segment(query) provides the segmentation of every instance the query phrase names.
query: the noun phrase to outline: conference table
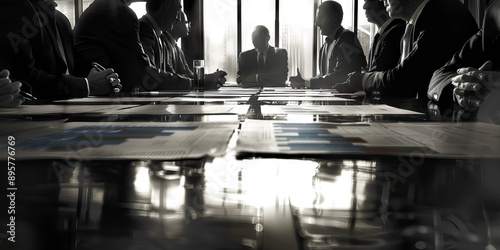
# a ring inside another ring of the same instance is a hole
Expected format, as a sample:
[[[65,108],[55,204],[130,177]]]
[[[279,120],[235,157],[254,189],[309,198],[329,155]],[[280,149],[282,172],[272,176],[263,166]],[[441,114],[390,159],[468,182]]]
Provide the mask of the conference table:
[[[442,109],[426,100],[367,96],[362,93],[341,93],[328,89],[294,89],[287,87],[240,88],[232,86],[213,91],[163,91],[52,101],[33,101],[14,109],[0,109],[3,159],[0,223],[7,226],[0,233],[1,249],[328,249],[498,249],[500,245],[500,185],[497,180],[500,173],[500,126],[482,121],[475,116]]]

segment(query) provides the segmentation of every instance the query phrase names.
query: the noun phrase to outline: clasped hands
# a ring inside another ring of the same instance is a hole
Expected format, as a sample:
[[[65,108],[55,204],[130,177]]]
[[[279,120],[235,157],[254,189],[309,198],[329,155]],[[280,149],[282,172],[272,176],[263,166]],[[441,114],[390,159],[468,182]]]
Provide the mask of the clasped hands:
[[[5,70],[0,71],[0,107],[16,107],[20,105],[20,104],[24,102],[24,97],[20,95],[20,89],[22,85],[19,81],[12,82],[9,78],[10,73],[7,69],[3,69]]]
[[[479,108],[486,97],[493,91],[500,86],[500,72],[496,71],[492,71],[492,61],[487,61],[478,69],[470,67],[465,68],[461,68],[457,70],[458,75],[452,79],[452,83],[455,87],[453,93],[455,101],[462,107],[469,111],[473,111]]]
[[[226,81],[225,75],[226,77],[227,73],[224,71],[222,70],[218,70],[210,74],[205,74],[205,80],[204,78],[205,84],[205,89],[218,89],[223,86]]]
[[[90,95],[106,95],[110,93],[117,93],[121,90],[122,86],[120,83],[121,81],[117,73],[111,68],[106,69],[102,69],[102,72],[94,68],[88,74],[87,78],[89,85],[90,91]]]

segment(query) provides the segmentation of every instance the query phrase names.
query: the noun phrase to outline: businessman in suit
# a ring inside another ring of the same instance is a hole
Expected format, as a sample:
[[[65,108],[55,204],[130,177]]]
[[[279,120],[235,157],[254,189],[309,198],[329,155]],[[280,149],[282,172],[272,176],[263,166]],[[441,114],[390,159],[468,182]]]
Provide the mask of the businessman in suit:
[[[339,84],[335,87],[341,92],[348,92],[363,90],[368,94],[376,92],[383,96],[408,97],[415,98],[427,98],[427,91],[433,72],[446,63],[453,54],[458,51],[464,42],[472,35],[478,31],[477,24],[467,8],[459,0],[385,0],[385,4],[391,17],[403,18],[407,22],[406,29],[402,41],[402,53],[399,64],[395,67],[385,71],[351,74],[347,82]]]
[[[189,90],[193,88],[192,79],[162,69],[155,65],[151,65],[150,60],[144,49],[139,37],[139,21],[133,10],[128,7],[130,3],[145,0],[95,0],[83,13],[75,28],[75,44],[77,52],[88,62],[95,61],[106,67],[113,67],[120,76],[124,91],[131,91],[137,88],[142,91],[163,90]],[[156,10],[164,9],[176,14],[181,8],[180,0],[165,0],[161,1],[155,0]],[[217,89],[224,80],[224,76],[222,72],[214,76],[216,80],[205,79],[205,89]],[[175,18],[175,14],[170,17],[170,24]],[[159,36],[157,31],[155,39]]]
[[[91,70],[87,77],[75,77],[75,63],[76,59],[73,54],[73,40],[71,26],[68,19],[61,13],[54,8],[58,5],[52,0],[45,1],[39,0],[7,0],[2,2],[1,15],[3,25],[0,40],[0,68],[10,70],[10,78],[21,81],[26,92],[30,92],[39,99],[56,99],[72,97],[85,97],[89,95],[106,95],[110,93],[112,86],[119,84],[120,79],[113,69],[107,69],[101,72]]]
[[[319,75],[309,80],[303,79],[299,71],[297,76],[289,77],[293,87],[297,87],[308,86],[312,88],[332,88],[336,83],[343,82],[347,79],[349,73],[360,71],[367,66],[366,58],[364,54],[359,41],[355,34],[351,31],[343,28],[341,25],[343,18],[343,10],[341,5],[334,1],[324,1],[318,8],[315,24],[321,30],[321,34],[326,37],[325,42],[321,48],[318,62],[320,71]]]
[[[255,48],[247,51],[241,52],[238,59],[237,83],[243,86],[251,87],[256,86],[285,86],[285,82],[287,78],[288,68],[288,61],[287,52],[285,49],[277,48],[269,45],[270,36],[269,31],[265,26],[260,25],[255,27],[252,33],[252,42]]]
[[[370,49],[368,63],[367,71],[381,71],[388,70],[398,65],[400,57],[400,42],[405,30],[406,25],[404,20],[397,18],[390,17],[385,8],[384,3],[378,0],[365,0],[363,7],[368,21],[377,25],[378,31],[374,38]]]

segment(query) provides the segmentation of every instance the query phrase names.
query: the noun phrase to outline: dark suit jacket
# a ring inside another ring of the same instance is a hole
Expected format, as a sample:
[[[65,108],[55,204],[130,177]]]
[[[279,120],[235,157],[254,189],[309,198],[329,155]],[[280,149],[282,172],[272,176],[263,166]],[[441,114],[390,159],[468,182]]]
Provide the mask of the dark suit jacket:
[[[265,67],[263,73],[260,73],[258,77],[258,83],[262,86],[285,86],[285,81],[287,80],[288,68],[288,63],[287,50],[270,46],[269,47],[266,56]],[[237,83],[256,83],[256,74],[258,74],[258,64],[257,59],[258,53],[256,49],[241,52],[239,56],[238,61]]]
[[[131,91],[136,87],[142,90],[191,89],[191,83],[190,79],[176,75],[170,72],[166,72],[151,65],[148,57],[145,53],[139,37],[139,23],[136,14],[128,6],[124,0],[95,0],[84,12],[75,27],[75,45],[77,52],[81,54],[88,63],[93,62],[97,62],[107,68],[112,67],[119,74],[123,87],[123,91]]]
[[[7,20],[11,17],[22,20],[27,20],[31,21],[29,29],[24,22],[16,23],[2,22],[2,35],[0,39],[0,68],[7,68],[11,73],[10,78],[29,84],[32,88],[32,94],[39,99],[55,99],[71,97],[84,97],[88,95],[87,83],[84,78],[76,77],[66,74],[67,70],[70,74],[74,74],[73,40],[71,26],[68,19],[61,13],[55,10],[50,10],[38,1],[17,1],[16,6],[9,5],[13,8],[8,8],[10,0],[2,3],[1,19]],[[60,35],[64,54],[60,52],[57,41],[57,31]],[[23,90],[30,91],[27,84],[23,85]],[[47,16],[48,22],[43,21]],[[32,20],[39,20],[35,24]]]
[[[175,44],[178,53],[177,54],[174,67],[175,72],[176,72],[187,77],[194,78],[194,74],[189,65],[189,64],[186,59],[183,50],[176,45]]]
[[[464,45],[461,50],[462,51],[456,53],[451,60],[446,63],[447,64],[435,71],[430,82],[427,96],[434,101],[438,101],[443,104],[448,105],[453,102],[452,98],[453,94],[453,85],[450,84],[453,77],[457,75],[456,72],[459,68],[466,67],[480,68],[486,61],[491,60],[493,63],[493,70],[500,70],[500,27],[493,27],[486,24],[486,28],[483,24],[483,30],[490,34],[483,35],[483,32],[479,32],[471,37]],[[496,0],[491,3],[486,12],[484,21],[486,22],[490,19],[498,19],[498,11],[500,11],[500,1]],[[500,22],[495,21],[489,23],[498,24]]]
[[[403,35],[405,31],[406,23],[403,19],[393,19],[379,36],[377,42],[373,44],[370,51],[370,55],[372,55],[371,61],[368,61],[369,71],[383,71],[388,70],[397,66],[399,62],[401,53],[400,48],[400,42]]]
[[[477,24],[467,8],[459,0],[431,0],[424,8],[416,21],[411,39],[412,47],[411,51],[404,61],[394,68],[386,71],[370,73],[365,84],[364,88],[366,92],[370,93],[377,89],[383,96],[416,97],[422,98],[426,96],[429,82],[434,71],[446,63],[453,54],[458,51],[465,41],[472,35],[478,31]]]
[[[148,17],[144,16],[139,19],[139,35],[142,46],[145,53],[148,57],[151,65],[159,69],[169,72],[175,73],[172,63],[172,49],[170,45],[166,41],[165,35],[157,34],[151,21]]]
[[[362,68],[367,66],[366,58],[359,41],[355,34],[351,31],[340,27],[335,36],[335,43],[329,59],[329,67],[328,72],[321,72],[320,76],[311,79],[311,88],[330,88],[337,83],[346,81],[349,73],[354,72],[359,72]],[[320,52],[319,64],[321,69],[323,68],[320,62],[324,61]],[[326,41],[320,50],[322,51],[324,46],[326,46]]]

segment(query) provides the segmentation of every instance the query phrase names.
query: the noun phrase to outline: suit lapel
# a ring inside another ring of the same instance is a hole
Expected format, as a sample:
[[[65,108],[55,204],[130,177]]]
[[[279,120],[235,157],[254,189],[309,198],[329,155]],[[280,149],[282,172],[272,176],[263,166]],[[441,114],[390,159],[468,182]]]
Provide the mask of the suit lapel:
[[[339,29],[336,34],[335,38],[336,38],[334,42],[332,51],[329,56],[328,68],[326,74],[333,72],[336,66],[336,59],[338,54],[343,52],[339,51],[341,49],[340,46],[337,45],[342,42],[342,33],[343,35],[345,29],[343,27],[339,27]]]
[[[54,20],[51,20],[45,24],[44,27],[49,37],[52,46],[54,51],[55,51],[57,56],[56,60],[58,60],[58,66],[59,64],[61,68],[65,68],[61,70],[64,71],[68,70],[66,59],[64,55],[64,51],[60,51],[65,48],[62,47],[62,42],[60,39],[61,44],[59,44],[57,35],[58,35],[57,30],[53,28],[52,24],[54,24],[54,27],[56,27]]]
[[[58,30],[64,51],[65,58],[66,60],[68,69],[70,73],[74,73],[74,63],[73,46],[72,35],[70,32],[68,35],[68,31],[71,32],[71,28],[68,23],[63,23],[63,18],[57,18],[56,21],[56,26]],[[55,14],[57,15],[56,16],[60,17],[61,14],[59,12]]]
[[[264,69],[267,73],[272,65],[273,60],[274,62],[275,52],[275,48],[271,46],[269,46],[269,47],[266,54],[265,66]]]

